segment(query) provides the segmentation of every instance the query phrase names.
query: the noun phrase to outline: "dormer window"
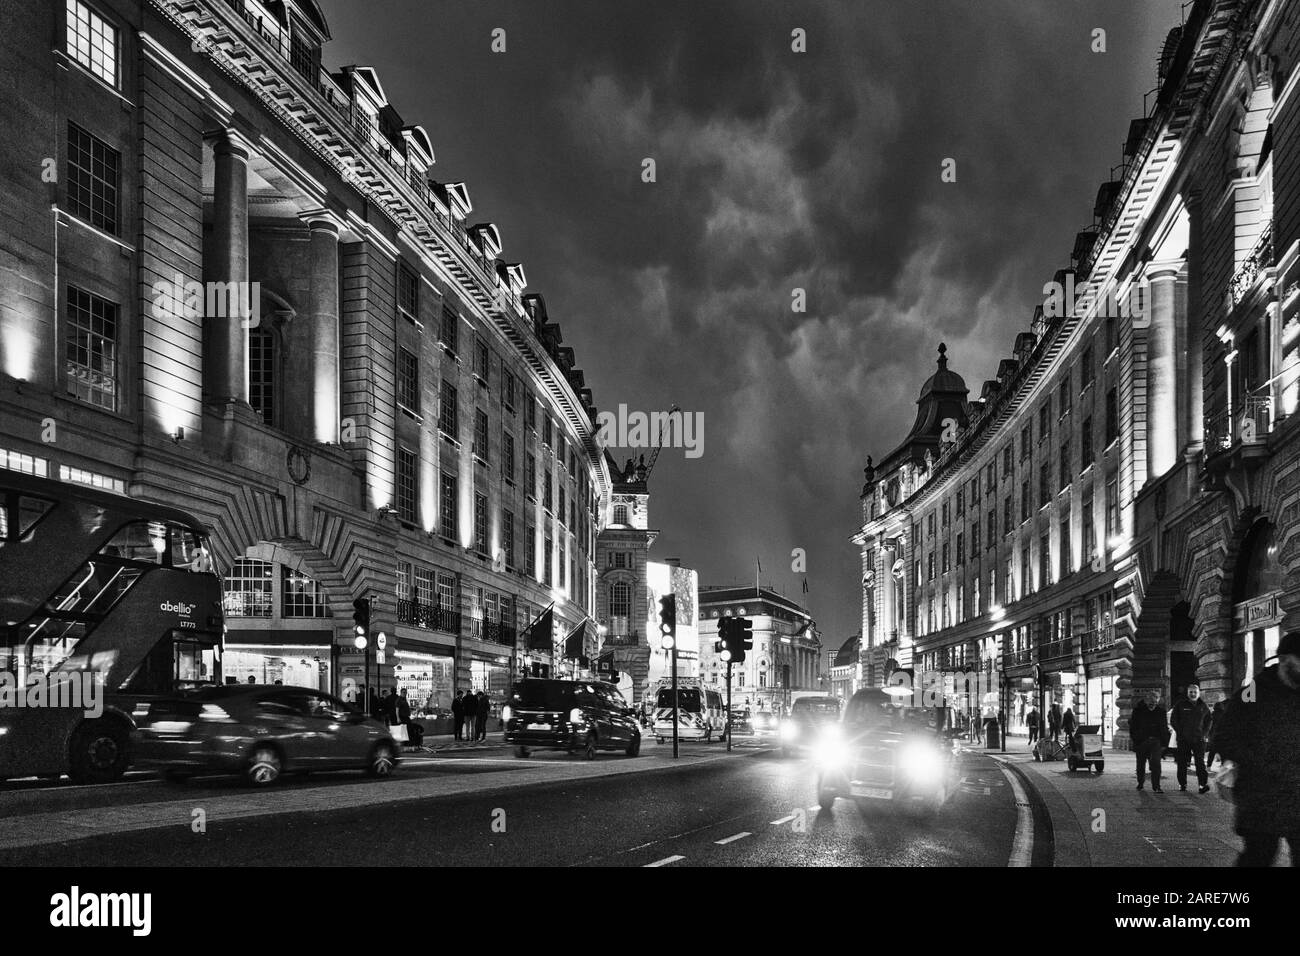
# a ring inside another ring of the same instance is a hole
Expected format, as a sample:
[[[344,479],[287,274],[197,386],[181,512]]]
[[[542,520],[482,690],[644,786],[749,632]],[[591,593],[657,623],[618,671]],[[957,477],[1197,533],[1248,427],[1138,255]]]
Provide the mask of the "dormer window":
[[[289,56],[291,66],[308,82],[315,85],[319,79],[321,50],[319,41],[299,20],[293,19],[291,28],[289,41],[290,45]]]
[[[117,71],[118,30],[88,5],[80,0],[68,0],[66,10],[66,51],[69,56],[95,76],[115,89],[119,87]]]

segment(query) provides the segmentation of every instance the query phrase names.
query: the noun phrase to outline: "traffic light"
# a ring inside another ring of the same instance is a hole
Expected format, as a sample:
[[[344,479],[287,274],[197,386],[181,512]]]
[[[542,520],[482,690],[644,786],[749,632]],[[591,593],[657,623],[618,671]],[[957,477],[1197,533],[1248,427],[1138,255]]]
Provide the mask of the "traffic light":
[[[752,622],[745,618],[731,618],[720,621],[720,627],[723,632],[725,645],[729,656],[724,651],[724,659],[732,663],[743,663],[746,656],[746,651],[752,649]]]
[[[728,663],[732,662],[733,658],[730,635],[732,622],[730,618],[720,618],[718,624],[720,638],[715,644],[715,650],[719,655],[721,660]]]
[[[660,629],[661,635],[660,644],[662,649],[670,649],[675,645],[676,625],[676,607],[674,594],[669,594],[660,598]]]
[[[355,635],[359,638],[367,637],[370,626],[370,600],[366,598],[359,598],[353,601],[354,609],[353,617],[355,625]]]

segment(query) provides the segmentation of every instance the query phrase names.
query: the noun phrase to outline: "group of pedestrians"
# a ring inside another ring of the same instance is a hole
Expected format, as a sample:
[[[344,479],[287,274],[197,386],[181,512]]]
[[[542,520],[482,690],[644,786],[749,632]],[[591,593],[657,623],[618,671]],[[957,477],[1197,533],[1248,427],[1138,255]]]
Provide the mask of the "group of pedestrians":
[[[1217,756],[1220,762],[1220,785],[1235,805],[1235,830],[1244,842],[1237,866],[1271,866],[1283,837],[1289,842],[1292,864],[1300,867],[1300,724],[1300,632],[1290,632],[1279,641],[1276,663],[1259,672],[1245,687],[1211,710],[1202,698],[1199,685],[1193,682],[1166,715],[1158,690],[1149,690],[1136,705],[1130,719],[1130,733],[1136,757],[1137,790],[1143,790],[1149,774],[1153,792],[1161,793],[1161,760],[1172,738],[1175,742],[1176,778],[1181,791],[1188,789],[1188,767],[1194,765],[1200,794],[1209,792],[1208,770]]]
[[[1041,718],[1037,708],[1032,705],[1025,719],[1029,734],[1028,741],[1031,749],[1036,742],[1049,736],[1054,741],[1058,742],[1062,733],[1068,738],[1072,738],[1079,728],[1078,720],[1072,708],[1067,706],[1063,711],[1059,703],[1053,703],[1049,709],[1047,733],[1040,733]]]
[[[481,741],[486,739],[487,728],[491,712],[491,701],[487,694],[480,689],[477,693],[458,691],[451,705],[452,709],[455,737],[459,741]]]

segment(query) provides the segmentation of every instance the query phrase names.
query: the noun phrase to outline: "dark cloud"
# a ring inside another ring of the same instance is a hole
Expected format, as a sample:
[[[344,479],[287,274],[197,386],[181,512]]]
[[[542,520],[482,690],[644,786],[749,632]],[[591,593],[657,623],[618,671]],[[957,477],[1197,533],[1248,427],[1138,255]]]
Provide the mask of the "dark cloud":
[[[847,538],[858,522],[862,463],[885,454],[904,436],[940,339],[975,395],[1030,317],[1043,283],[1063,264],[1149,88],[1160,43],[1179,17],[1178,0],[1025,3],[1020,0],[833,0],[817,3],[693,0],[686,2],[397,0],[369,3],[323,0],[335,40],[325,51],[328,65],[373,64],[403,118],[428,128],[437,154],[437,178],[468,181],[478,217],[499,224],[509,259],[522,261],[577,354],[600,407],[665,408],[672,403],[705,413],[705,455],[692,461],[666,450],[653,477],[652,520],[663,531],[654,551],[699,569],[703,583],[751,582],[756,554],[764,556],[764,581],[802,593],[789,569],[791,548],[807,549],[812,610],[834,646],[859,626],[857,557]],[[490,32],[506,28],[508,52],[490,53]],[[808,312],[791,312],[791,289],[807,289]],[[807,30],[808,53],[791,52],[790,31]],[[643,158],[656,159],[658,183],[640,181]],[[958,182],[940,182],[941,161],[956,159]],[[1107,30],[1107,53],[1091,52],[1092,29]]]

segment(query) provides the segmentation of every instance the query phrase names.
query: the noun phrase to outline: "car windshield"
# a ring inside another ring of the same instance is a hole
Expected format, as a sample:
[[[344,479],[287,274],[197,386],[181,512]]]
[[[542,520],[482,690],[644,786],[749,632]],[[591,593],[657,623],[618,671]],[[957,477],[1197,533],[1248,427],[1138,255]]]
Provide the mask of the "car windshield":
[[[699,712],[701,708],[700,691],[694,688],[679,688],[678,693],[681,709],[686,712]],[[661,689],[658,693],[656,706],[662,708],[671,708],[673,704],[673,695],[671,689]]]
[[[573,694],[573,685],[562,681],[540,680],[527,680],[515,684],[512,689],[511,702],[515,707],[549,710],[563,710],[572,706]]]

